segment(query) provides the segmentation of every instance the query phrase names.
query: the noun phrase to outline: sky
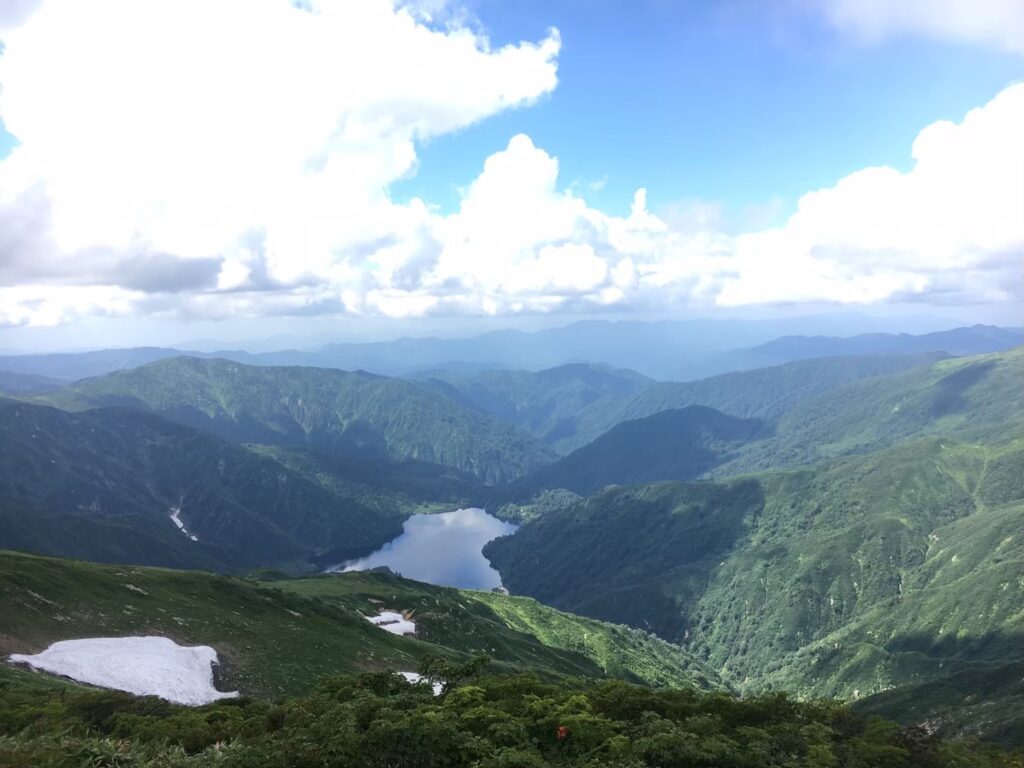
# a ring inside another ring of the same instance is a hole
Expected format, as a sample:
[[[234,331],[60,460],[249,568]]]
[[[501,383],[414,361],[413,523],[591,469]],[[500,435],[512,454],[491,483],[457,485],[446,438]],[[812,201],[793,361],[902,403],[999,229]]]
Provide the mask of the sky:
[[[116,346],[209,336],[228,339],[297,335],[348,338],[559,324],[581,317],[648,318],[830,311],[942,316],[958,321],[1024,323],[1024,4],[1016,0],[463,0],[92,0],[5,0],[0,18],[0,348]]]

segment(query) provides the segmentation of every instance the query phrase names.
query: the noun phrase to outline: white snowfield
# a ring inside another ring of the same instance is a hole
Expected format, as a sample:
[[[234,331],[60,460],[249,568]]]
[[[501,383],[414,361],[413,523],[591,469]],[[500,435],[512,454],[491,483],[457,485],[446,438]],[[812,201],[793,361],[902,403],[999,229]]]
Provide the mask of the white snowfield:
[[[382,611],[376,616],[366,616],[365,618],[372,623],[387,631],[398,635],[415,634],[416,630],[416,626],[414,622],[407,620],[401,613],[390,611]]]
[[[198,543],[198,538],[187,529],[184,523],[180,518],[181,511],[180,507],[172,507],[170,513],[170,517],[172,521],[181,532],[191,540]]]
[[[34,668],[71,678],[80,682],[139,695],[154,695],[179,704],[197,706],[221,699],[237,697],[238,692],[221,692],[214,689],[212,665],[218,662],[216,651],[208,646],[184,647],[165,637],[146,636],[142,637],[90,638],[56,642],[44,651],[36,655],[14,654],[9,657],[12,662],[28,664]]]

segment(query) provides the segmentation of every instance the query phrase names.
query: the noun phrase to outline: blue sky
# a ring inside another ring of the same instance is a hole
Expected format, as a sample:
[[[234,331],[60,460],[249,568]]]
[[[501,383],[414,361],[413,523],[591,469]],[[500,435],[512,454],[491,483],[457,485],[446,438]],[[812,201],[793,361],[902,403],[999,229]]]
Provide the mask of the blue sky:
[[[857,168],[885,164],[908,169],[911,143],[921,128],[939,119],[957,119],[1024,75],[1020,56],[986,47],[903,35],[871,44],[831,28],[823,18],[804,9],[771,2],[699,2],[580,0],[479,0],[471,8],[497,45],[537,39],[551,26],[561,30],[558,89],[531,107],[505,113],[423,146],[417,176],[395,186],[399,194],[420,195],[449,209],[458,203],[458,189],[479,174],[481,159],[502,148],[510,136],[523,131],[559,159],[563,181],[587,184],[607,180],[603,190],[586,189],[587,200],[606,210],[626,214],[635,188],[647,187],[652,209],[690,198],[722,203],[731,217],[744,218],[745,209],[764,207],[781,197],[778,215],[787,214],[801,193],[829,185]]]
[[[1021,316],[1024,188],[1024,4],[1015,0],[434,0],[276,0],[19,0],[0,7],[0,119],[19,139],[0,129],[0,346],[87,335],[136,342],[158,327],[163,338],[268,336],[306,327],[396,335],[427,327],[461,328],[552,325],[583,317],[680,317],[834,310],[1005,321]]]

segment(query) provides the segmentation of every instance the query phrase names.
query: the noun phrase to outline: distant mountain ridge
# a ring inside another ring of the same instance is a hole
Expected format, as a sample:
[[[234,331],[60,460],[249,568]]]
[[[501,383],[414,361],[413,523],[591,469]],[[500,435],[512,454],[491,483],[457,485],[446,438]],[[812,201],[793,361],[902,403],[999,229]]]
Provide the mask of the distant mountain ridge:
[[[0,370],[0,393],[18,394],[27,393],[38,393],[54,391],[64,386],[67,382],[58,379],[36,374],[17,373]]]
[[[683,381],[819,356],[937,352],[974,354],[997,351],[1022,343],[1021,330],[979,326],[916,335],[884,333],[849,335],[879,323],[822,316],[761,321],[737,320],[619,321],[584,321],[534,332],[513,330],[495,331],[467,338],[403,338],[390,341],[334,343],[311,349],[251,353],[243,350],[193,351],[185,349],[149,347],[97,350],[92,352],[0,356],[0,371],[39,374],[69,382],[180,355],[204,358],[219,357],[250,365],[322,367],[346,370],[362,369],[383,375],[416,375],[424,371],[447,369],[469,376],[484,370],[541,370],[577,363],[601,365],[634,370],[647,377],[670,381]],[[835,336],[810,337],[805,334],[831,331]]]
[[[87,380],[46,396],[48,403],[73,410],[115,405],[149,410],[190,427],[206,430],[230,441],[310,448],[332,455],[367,459],[416,460],[453,467],[493,483],[507,482],[555,458],[532,436],[492,417],[465,408],[412,382],[330,369],[250,366],[222,359],[177,357]]]
[[[880,333],[862,334],[850,337],[804,336],[785,336],[746,350],[739,350],[723,357],[731,363],[741,368],[757,368],[811,358],[857,355],[902,355],[943,352],[955,356],[966,356],[1003,351],[1024,343],[1024,337],[1019,330],[979,324],[973,326],[917,335]]]
[[[470,376],[446,371],[428,371],[407,377],[447,397],[525,429],[546,443],[551,444],[575,419],[580,412],[588,408],[613,408],[615,403],[653,386],[654,381],[633,371],[600,365],[576,363],[538,371],[483,371]]]

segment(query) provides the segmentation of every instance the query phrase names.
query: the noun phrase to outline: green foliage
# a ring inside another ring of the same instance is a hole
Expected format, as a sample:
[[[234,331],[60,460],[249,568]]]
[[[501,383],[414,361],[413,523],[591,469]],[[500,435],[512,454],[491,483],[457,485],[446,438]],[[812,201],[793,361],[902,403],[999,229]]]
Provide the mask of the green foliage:
[[[495,513],[498,518],[520,523],[528,521],[557,510],[563,509],[582,500],[581,496],[566,489],[561,488],[545,489],[524,503],[507,502],[501,505]]]
[[[107,405],[129,406],[158,413],[184,425],[209,431],[233,442],[275,445],[291,448],[312,448],[328,455],[367,459],[413,460],[453,467],[495,484],[515,478],[552,459],[550,452],[528,434],[477,411],[469,410],[415,383],[365,374],[318,368],[249,366],[225,360],[177,357],[87,380],[48,396],[49,403],[75,410]]]
[[[311,695],[273,705],[249,699],[226,701],[193,710],[113,693],[0,692],[0,766],[172,768],[219,766],[225,768],[322,768],[360,766],[391,768],[482,766],[627,766],[756,768],[811,766],[911,768],[990,768],[1019,766],[1022,756],[971,742],[951,744],[878,718],[864,718],[836,705],[796,702],[778,694],[742,700],[719,694],[648,690],[621,683],[586,685],[573,682],[547,683],[530,676],[468,676],[451,685],[445,696],[433,696],[428,685],[410,684],[394,674],[380,673],[353,678],[337,677],[324,680]]]
[[[1024,512],[1024,437],[1002,442],[928,438],[870,455],[843,459],[815,468],[762,474],[721,483],[666,484],[610,489],[576,505],[526,523],[514,536],[493,541],[485,550],[510,588],[569,611],[648,628],[679,642],[744,691],[783,689],[802,695],[856,698],[902,686],[918,686],[956,674],[978,674],[988,667],[1024,659],[1024,544],[1019,535]],[[970,716],[945,718],[962,732],[970,730],[1005,737],[983,707]],[[970,702],[946,699],[955,709]]]

